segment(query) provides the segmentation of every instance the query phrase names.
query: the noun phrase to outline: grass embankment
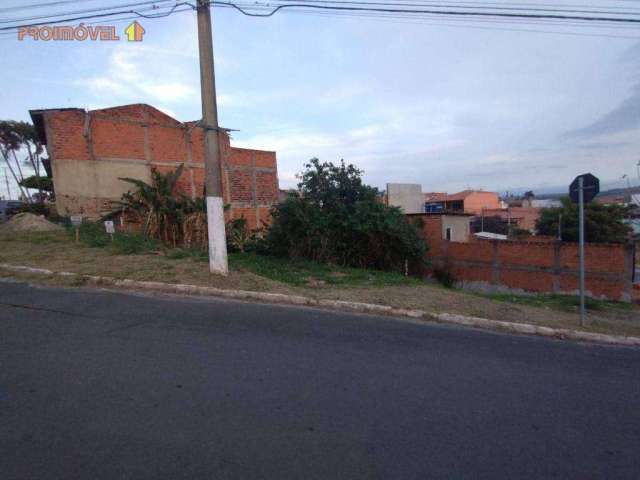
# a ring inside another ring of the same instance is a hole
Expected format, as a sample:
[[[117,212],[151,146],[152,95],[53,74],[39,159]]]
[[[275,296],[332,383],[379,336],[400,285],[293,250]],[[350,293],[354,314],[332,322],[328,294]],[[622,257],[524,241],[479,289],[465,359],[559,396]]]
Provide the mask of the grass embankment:
[[[81,242],[75,243],[73,231],[50,233],[9,234],[0,232],[0,262],[94,275],[212,286],[220,288],[239,289],[304,295],[309,297],[383,304],[401,308],[414,308],[432,312],[444,312],[476,316],[498,320],[538,324],[561,328],[578,328],[577,299],[571,296],[557,295],[514,295],[504,294],[480,295],[444,288],[434,282],[427,282],[395,273],[356,269],[256,255],[235,253],[229,255],[230,275],[225,278],[208,274],[206,253],[188,249],[166,249],[156,242],[139,235],[115,234],[113,240],[100,228],[84,226],[81,232]],[[589,312],[589,325],[583,329],[590,331],[640,336],[640,309],[637,305],[588,299],[587,305]],[[39,282],[78,285],[79,279],[47,278],[18,275],[23,278]],[[3,276],[17,276],[13,273],[0,272]]]
[[[497,294],[481,294],[481,296],[496,301],[552,309],[567,312],[578,312],[580,303],[579,297],[574,295],[548,294],[518,295],[505,293]],[[640,311],[636,305],[630,303],[615,301],[599,300],[587,297],[585,299],[585,309],[590,312],[625,311],[631,312],[636,311],[640,316]]]

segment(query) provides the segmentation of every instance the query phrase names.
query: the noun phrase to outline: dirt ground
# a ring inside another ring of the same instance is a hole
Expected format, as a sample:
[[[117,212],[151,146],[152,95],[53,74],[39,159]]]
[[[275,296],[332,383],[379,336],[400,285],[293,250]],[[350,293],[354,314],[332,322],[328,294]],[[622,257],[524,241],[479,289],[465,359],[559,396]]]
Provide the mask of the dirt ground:
[[[475,316],[497,320],[545,325],[555,327],[580,329],[578,313],[549,307],[541,307],[503,302],[458,290],[446,289],[435,283],[426,282],[413,286],[352,287],[324,285],[309,287],[296,287],[268,279],[231,265],[229,277],[210,276],[206,263],[190,258],[170,259],[161,254],[121,255],[111,255],[103,248],[90,248],[74,242],[67,232],[26,235],[0,233],[0,262],[89,275],[100,275],[123,279],[148,280],[210,286],[221,288],[295,294],[316,298],[374,303],[402,308],[412,308],[434,313],[449,313]],[[640,336],[640,307],[636,305],[622,305],[592,312],[588,316],[588,324],[583,330],[596,332]],[[56,276],[51,278],[22,274],[18,275],[0,269],[0,277],[18,277],[38,283],[73,285],[79,279],[67,279]]]

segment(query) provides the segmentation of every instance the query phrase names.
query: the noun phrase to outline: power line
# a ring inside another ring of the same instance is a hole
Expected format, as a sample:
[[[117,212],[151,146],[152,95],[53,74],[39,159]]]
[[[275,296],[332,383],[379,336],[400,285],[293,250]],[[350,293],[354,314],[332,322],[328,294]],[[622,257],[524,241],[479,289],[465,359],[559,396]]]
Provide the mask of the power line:
[[[475,8],[466,6],[450,10],[443,10],[451,1],[446,4],[421,3],[379,2],[359,0],[351,2],[332,0],[298,0],[303,3],[261,4],[257,3],[249,4],[212,0],[207,4],[214,7],[232,8],[247,16],[256,17],[269,17],[288,8],[292,13],[325,16],[355,16],[387,21],[391,19],[428,20],[445,17],[451,20],[481,23],[501,23],[549,25],[558,26],[598,26],[595,24],[606,24],[606,28],[632,28],[635,24],[640,23],[640,18],[630,18],[583,16],[533,13],[495,12],[493,8],[487,7],[490,11],[461,11],[460,8]],[[152,7],[123,10],[112,12],[96,9],[45,15],[31,18],[38,19],[54,19],[48,21],[0,27],[0,36],[5,35],[18,28],[122,16],[131,15],[116,21],[141,17],[150,19],[170,16],[174,13],[194,9],[196,5],[186,2],[176,3],[170,7],[157,5],[170,0],[156,0],[106,7],[107,10],[148,5]],[[610,35],[582,34],[575,32],[554,32],[541,30],[537,33],[551,33],[602,36],[617,38],[637,38]],[[397,8],[395,6],[412,6],[414,5],[431,5],[439,9]],[[58,5],[90,0],[63,1],[43,3],[36,6]],[[160,9],[169,8],[165,11],[149,15],[141,12]],[[58,18],[79,13],[95,13],[69,18]],[[521,29],[512,29],[516,31],[526,31]],[[463,2],[468,5],[475,2]],[[622,12],[610,12],[617,15]],[[428,24],[423,22],[405,22]],[[491,28],[478,26],[474,28]]]
[[[12,26],[0,27],[0,31],[14,30],[20,28],[22,28],[71,22],[82,20],[88,20],[100,18],[106,18],[119,15],[128,14],[132,14],[139,18],[145,18],[149,19],[166,17],[172,14],[179,6],[190,6],[193,10],[195,7],[187,2],[175,3],[167,12],[165,12],[152,15],[147,15],[140,12],[143,10],[125,10],[114,12],[106,12],[69,18],[26,24],[21,24]]]
[[[27,10],[32,8],[36,8],[52,6],[57,6],[76,3],[85,2],[96,1],[98,0],[58,0],[60,1],[55,1],[37,4],[29,4],[17,6],[0,8],[0,12]]]
[[[507,24],[522,25],[537,25],[563,27],[565,26],[587,28],[604,28],[617,30],[622,29],[632,29],[637,32],[638,27],[634,25],[603,25],[596,22],[583,23],[577,22],[550,20],[545,19],[541,20],[505,18],[476,18],[472,19],[456,17],[450,17],[447,21],[483,23]],[[351,16],[387,19],[397,18],[410,19],[426,19],[433,20],[440,17],[429,14],[408,14],[357,12],[313,12],[305,10],[290,11],[289,13],[306,13],[311,14],[337,16]]]
[[[591,22],[585,23],[576,21],[572,21],[549,19],[529,19],[507,18],[477,18],[471,19],[456,17],[448,18],[449,21],[479,22],[488,23],[534,24],[536,25],[571,26],[590,27],[601,28],[604,26],[596,22]],[[438,17],[436,15],[428,14],[421,14],[362,12],[314,12],[318,14],[353,16],[371,17],[378,16],[381,18],[416,18],[420,19],[425,18],[433,19]],[[255,10],[268,11],[272,8],[273,4],[255,3],[257,4],[251,4],[251,8]],[[636,25],[605,25],[609,29],[637,29]],[[302,9],[295,12],[298,13],[302,12],[313,13]],[[238,3],[235,4],[239,6],[245,6]],[[232,7],[224,6],[228,8]]]
[[[76,15],[107,11],[122,8],[137,7],[147,5],[154,5],[153,9],[161,8],[164,7],[158,4],[173,2],[176,0],[150,0],[146,1],[126,4],[120,4],[108,7],[104,7],[89,9],[71,11],[54,13],[43,15],[28,17],[6,19],[0,20],[0,24],[9,23],[24,22],[34,20],[39,20],[49,18],[55,18],[63,16]]]
[[[265,13],[254,13],[244,9],[234,3],[217,0],[210,0],[208,5],[227,5],[234,8],[244,15],[256,17],[270,17],[281,10],[288,9],[302,8],[323,10],[372,12],[387,13],[402,13],[443,15],[477,17],[491,17],[545,19],[595,21],[621,23],[640,23],[640,18],[620,18],[562,15],[555,14],[487,12],[449,10],[413,9],[399,9],[384,7],[368,7],[346,6],[295,3],[281,4],[274,7],[269,11]]]
[[[492,21],[482,22],[478,19],[470,21],[480,23],[480,25],[470,24],[468,20],[460,19],[449,19],[446,21],[461,20],[458,24],[452,24],[441,21],[423,21],[426,20],[433,20],[433,17],[422,17],[414,18],[407,16],[403,17],[397,16],[388,17],[384,16],[370,15],[359,13],[320,12],[290,11],[289,14],[309,15],[311,16],[341,18],[357,17],[372,21],[400,24],[438,26],[455,28],[476,29],[498,31],[547,34],[573,36],[594,37],[625,39],[635,39],[640,40],[640,36],[607,34],[603,33],[588,33],[569,31],[543,30],[528,28],[509,28],[498,26],[485,26],[485,24],[528,25],[528,24],[546,26],[553,26],[554,24],[497,21],[491,22]]]
[[[415,7],[449,8],[453,6],[454,8],[499,11],[526,11],[541,12],[564,13],[587,13],[613,15],[639,15],[640,11],[625,11],[619,12],[603,10],[591,10],[569,9],[549,8],[514,6],[506,6],[506,4],[499,4],[503,6],[490,6],[496,4],[481,4],[477,2],[471,6],[467,1],[465,4],[459,4],[455,2],[445,2],[437,4],[419,1],[409,3],[397,2],[356,1],[332,0],[297,0],[302,3],[309,4],[327,4],[350,5],[375,5],[373,6]]]
[[[121,15],[128,15],[129,16],[120,17],[117,16],[121,14],[120,12],[113,16],[118,18],[110,17],[110,22],[117,23],[117,22],[128,21],[140,18],[140,15],[136,14],[132,14],[128,11]],[[14,27],[14,30],[8,29],[0,29],[0,38],[7,38],[12,37],[16,34],[18,27]],[[185,8],[176,8],[172,13],[179,13],[187,11],[193,11],[193,9],[190,5]],[[102,23],[101,20],[90,20],[92,21],[83,22],[83,24],[88,26]],[[155,10],[152,6],[140,9],[136,11],[139,12]],[[150,18],[161,18],[154,16],[147,16]],[[42,23],[44,24],[48,24],[52,22]],[[160,17],[164,17],[168,15],[163,15]],[[164,9],[168,7],[160,7]],[[68,20],[64,20],[65,23]]]

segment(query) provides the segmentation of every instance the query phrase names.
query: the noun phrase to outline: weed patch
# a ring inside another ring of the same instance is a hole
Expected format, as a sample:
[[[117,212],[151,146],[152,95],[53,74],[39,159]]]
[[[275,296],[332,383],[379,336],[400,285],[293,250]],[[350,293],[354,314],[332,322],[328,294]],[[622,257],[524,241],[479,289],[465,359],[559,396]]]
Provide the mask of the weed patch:
[[[580,302],[579,297],[575,295],[552,294],[546,295],[542,294],[534,295],[496,294],[480,294],[481,296],[501,302],[514,303],[524,305],[529,305],[539,307],[543,307],[572,312],[578,311]],[[585,308],[589,311],[597,312],[617,310],[622,311],[631,310],[635,307],[630,303],[594,299],[586,296],[585,301]]]
[[[208,262],[208,252],[199,249],[177,248],[173,248],[175,249],[170,249],[165,252],[165,257],[170,260],[191,259],[198,261]]]
[[[127,255],[138,254],[158,250],[158,242],[142,234],[128,234],[116,233],[110,243],[109,248],[110,253],[118,255]]]
[[[252,253],[231,253],[229,257],[231,267],[237,270],[247,270],[258,275],[277,281],[298,286],[319,286],[323,285],[344,286],[371,286],[380,287],[390,285],[419,285],[421,281],[413,277],[406,277],[398,273],[374,270],[351,268],[319,263],[303,260],[289,259]]]
[[[87,222],[82,224],[79,228],[79,237],[81,242],[88,247],[93,248],[104,248],[110,253],[114,255],[127,255],[138,254],[158,250],[159,242],[143,234],[137,233],[123,233],[117,232],[112,237],[106,233],[104,226],[100,223],[91,223]],[[70,235],[75,235],[75,231],[71,230]]]

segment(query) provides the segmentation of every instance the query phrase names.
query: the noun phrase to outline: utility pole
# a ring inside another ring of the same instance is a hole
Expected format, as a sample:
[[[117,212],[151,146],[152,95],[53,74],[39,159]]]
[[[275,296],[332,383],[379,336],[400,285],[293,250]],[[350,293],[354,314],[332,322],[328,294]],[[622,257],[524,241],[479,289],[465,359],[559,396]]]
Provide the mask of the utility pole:
[[[209,258],[210,272],[224,275],[228,275],[228,265],[222,192],[219,144],[219,129],[217,111],[211,17],[208,0],[197,0],[197,16],[200,68],[203,125],[205,140],[205,188],[207,215]]]

